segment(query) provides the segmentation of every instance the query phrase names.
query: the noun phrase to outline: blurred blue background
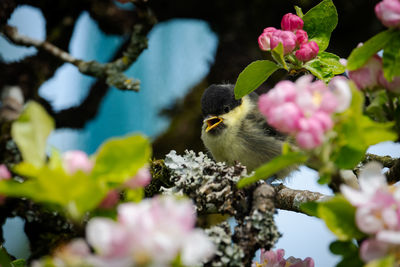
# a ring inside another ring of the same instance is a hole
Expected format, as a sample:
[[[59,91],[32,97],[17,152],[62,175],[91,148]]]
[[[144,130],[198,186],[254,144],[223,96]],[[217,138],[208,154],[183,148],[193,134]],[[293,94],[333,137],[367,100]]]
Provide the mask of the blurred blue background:
[[[207,23],[199,20],[188,20],[180,19],[157,24],[149,34],[149,48],[142,54],[137,62],[126,72],[127,76],[141,80],[141,89],[139,93],[120,91],[114,88],[110,89],[101,105],[98,115],[81,130],[60,129],[55,131],[49,139],[49,144],[61,150],[80,149],[92,154],[102,142],[109,137],[123,135],[134,132],[141,132],[154,139],[159,134],[168,126],[169,121],[164,117],[159,116],[159,112],[184,96],[188,90],[206,76],[213,61],[218,43],[218,37],[212,32]],[[334,238],[321,221],[302,214],[284,211],[279,211],[276,217],[278,228],[284,234],[275,247],[285,249],[287,255],[301,258],[312,257],[315,261],[317,266],[332,267],[339,259],[329,253],[328,245]],[[87,13],[82,13],[75,28],[69,51],[75,57],[87,60],[96,60],[103,62],[110,60],[116,49],[123,42],[123,37],[106,35],[101,32],[96,24]],[[40,89],[40,95],[52,103],[53,107],[58,110],[77,105],[85,98],[94,79],[80,74],[76,68],[69,64],[64,64],[56,73],[54,77],[46,82]],[[17,8],[8,23],[17,26],[20,32],[34,38],[45,39],[45,22],[39,10],[28,6],[22,6]],[[4,227],[6,246],[10,253],[19,258],[27,258],[29,254],[29,244],[23,233],[23,220],[16,218],[8,219]],[[329,189],[316,183],[317,173],[302,166],[300,172],[295,173],[285,184],[290,187],[331,194]],[[0,54],[5,61],[14,61],[36,53],[35,48],[18,48],[10,44],[4,39],[0,37]],[[373,153],[400,156],[400,149],[394,149],[393,144],[387,143],[370,149]]]

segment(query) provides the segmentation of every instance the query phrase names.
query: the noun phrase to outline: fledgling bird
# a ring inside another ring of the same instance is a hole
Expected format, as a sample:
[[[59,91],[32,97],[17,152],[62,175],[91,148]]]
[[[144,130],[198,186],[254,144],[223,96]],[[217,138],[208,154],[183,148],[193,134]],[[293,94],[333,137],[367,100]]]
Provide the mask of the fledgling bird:
[[[286,137],[267,124],[265,117],[259,111],[257,103],[258,99],[258,95],[254,92],[238,100],[234,98],[234,85],[228,84],[221,84],[217,85],[212,85],[205,90],[201,100],[202,112],[204,119],[202,128],[201,139],[216,161],[225,162],[232,166],[237,160],[246,166],[249,172],[272,159],[281,153],[282,145]],[[284,170],[277,174],[278,178],[283,178],[292,170]]]

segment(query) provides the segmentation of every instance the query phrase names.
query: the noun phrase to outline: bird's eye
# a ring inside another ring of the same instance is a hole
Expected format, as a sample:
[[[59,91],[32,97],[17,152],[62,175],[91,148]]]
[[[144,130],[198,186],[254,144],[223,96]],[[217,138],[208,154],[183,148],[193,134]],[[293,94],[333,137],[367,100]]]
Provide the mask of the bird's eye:
[[[230,110],[229,106],[225,106],[224,109],[224,113],[228,113]]]

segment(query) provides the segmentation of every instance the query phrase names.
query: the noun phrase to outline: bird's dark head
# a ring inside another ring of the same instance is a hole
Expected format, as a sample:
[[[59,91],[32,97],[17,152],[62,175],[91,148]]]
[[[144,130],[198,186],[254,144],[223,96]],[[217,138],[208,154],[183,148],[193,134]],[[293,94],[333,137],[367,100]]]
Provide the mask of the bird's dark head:
[[[205,132],[217,133],[226,127],[226,125],[224,122],[224,115],[232,112],[235,108],[240,106],[242,102],[242,99],[236,100],[234,94],[234,85],[226,84],[219,85],[212,85],[205,90],[201,99],[202,112],[204,120],[204,122],[206,125]]]

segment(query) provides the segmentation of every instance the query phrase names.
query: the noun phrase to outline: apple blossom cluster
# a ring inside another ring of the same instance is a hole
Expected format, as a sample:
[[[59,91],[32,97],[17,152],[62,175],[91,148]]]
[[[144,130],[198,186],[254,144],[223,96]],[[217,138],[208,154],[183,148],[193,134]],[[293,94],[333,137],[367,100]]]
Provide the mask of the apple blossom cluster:
[[[52,261],[62,263],[56,266],[87,266],[106,267],[110,266],[119,267],[144,266],[169,266],[179,256],[183,264],[187,266],[195,266],[209,259],[214,255],[214,245],[202,230],[194,228],[196,219],[195,208],[190,200],[164,196],[144,200],[139,203],[126,203],[119,205],[117,210],[118,214],[116,221],[106,218],[99,217],[90,219],[86,227],[86,237],[87,243],[82,239],[76,239],[56,252]],[[44,262],[36,262],[35,267],[43,266]],[[94,253],[90,252],[89,244],[94,249]]]
[[[390,28],[391,27],[400,28],[400,1],[398,0],[383,0],[375,6],[375,12],[377,17],[379,18],[383,25]]]
[[[385,78],[383,74],[383,69],[382,58],[378,55],[374,55],[360,68],[353,71],[349,71],[349,78],[353,80],[356,85],[360,90],[365,89],[372,89],[376,87],[383,87],[393,92],[400,93],[400,76],[396,76],[390,83]]]
[[[285,55],[289,54],[296,50],[294,53],[296,58],[301,61],[304,62],[308,61],[316,57],[319,51],[319,48],[316,42],[312,41],[308,41],[308,37],[307,32],[303,30],[304,23],[302,19],[296,15],[289,13],[284,15],[281,22],[281,26],[282,30],[273,27],[269,27],[265,28],[262,34],[258,38],[258,43],[261,50],[268,51],[273,49],[280,43],[282,43]]]
[[[310,74],[299,78],[295,83],[287,80],[280,82],[266,94],[260,96],[258,104],[261,112],[266,118],[268,123],[280,131],[294,136],[299,146],[304,149],[312,149],[318,146],[323,142],[324,134],[332,128],[333,124],[331,115],[336,112],[342,112],[350,105],[351,99],[351,93],[346,81],[341,76],[331,80],[330,85],[326,87],[325,83],[319,80],[312,82],[313,77]]]
[[[71,150],[73,151],[68,151],[63,154],[62,159],[63,167],[68,175],[72,175],[79,170],[89,174],[92,170],[94,166],[94,163],[88,156],[85,152],[78,150]],[[124,187],[133,189],[146,186],[150,183],[151,179],[151,175],[148,167],[144,167],[139,169],[135,176],[131,177],[129,180],[124,183]],[[99,206],[100,208],[105,209],[110,209],[114,207],[120,199],[119,190],[117,189],[113,189],[108,192],[107,196],[103,199]]]
[[[385,176],[382,173],[382,167],[379,163],[371,162],[366,165],[359,175],[359,180],[360,190],[356,190],[346,185],[341,185],[341,192],[356,209],[356,224],[361,231],[369,235],[369,238],[363,241],[360,248],[360,256],[365,262],[384,257],[389,254],[394,254],[396,257],[399,257],[400,247],[400,187],[395,185],[391,186],[387,184]]]
[[[307,258],[303,260],[298,258],[290,257],[284,260],[284,256],[285,252],[283,249],[279,249],[275,251],[269,250],[271,251],[267,251],[261,248],[260,263],[256,262],[253,262],[252,267],[314,267],[314,262],[312,258],[308,257]]]

